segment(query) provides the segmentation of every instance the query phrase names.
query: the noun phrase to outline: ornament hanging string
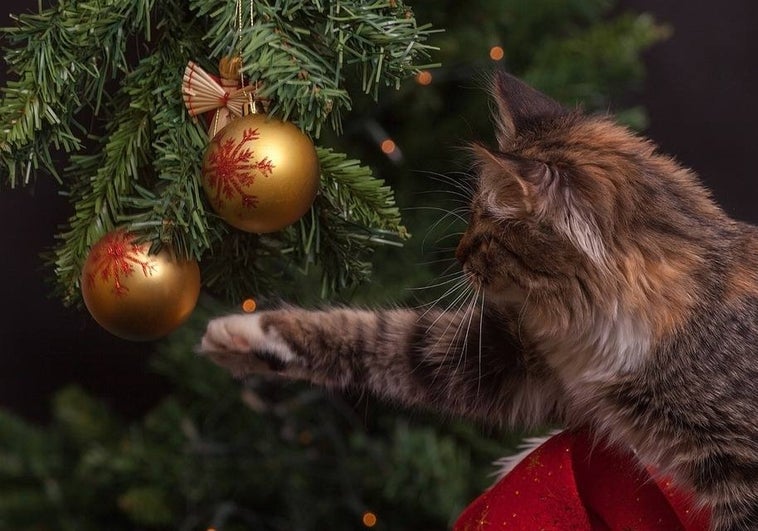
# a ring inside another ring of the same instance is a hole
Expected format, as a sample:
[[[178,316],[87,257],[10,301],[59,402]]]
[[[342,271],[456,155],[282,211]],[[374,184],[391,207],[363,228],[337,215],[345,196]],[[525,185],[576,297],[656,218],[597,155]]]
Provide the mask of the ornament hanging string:
[[[242,48],[243,18],[243,9],[242,0],[236,0],[236,12],[237,18],[236,22],[237,44],[237,54],[241,64],[243,63],[242,56]],[[243,109],[243,114],[245,111],[253,113],[256,113],[255,98],[252,93],[247,93],[248,105],[246,109]],[[249,0],[249,17],[251,31],[254,26],[254,0]],[[239,72],[240,80],[240,86],[245,87],[243,68],[241,65]]]
[[[209,137],[213,138],[221,129],[236,118],[248,113],[256,111],[256,103],[265,107],[265,102],[254,97],[258,84],[245,85],[242,61],[242,35],[244,26],[242,0],[236,0],[235,15],[232,21],[232,29],[237,35],[237,51],[221,59],[219,65],[220,79],[213,76],[191,60],[186,67],[182,84],[183,100],[191,117],[210,112],[213,113],[209,126]],[[253,0],[250,0],[250,27],[253,28],[254,16]]]

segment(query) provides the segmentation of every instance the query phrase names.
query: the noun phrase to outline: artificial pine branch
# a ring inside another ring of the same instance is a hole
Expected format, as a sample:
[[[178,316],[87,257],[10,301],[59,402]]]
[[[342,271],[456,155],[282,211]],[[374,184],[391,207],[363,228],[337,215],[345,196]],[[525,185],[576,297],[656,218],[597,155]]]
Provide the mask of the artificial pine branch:
[[[25,14],[13,18],[18,25],[3,29],[9,47],[5,58],[10,72],[19,76],[4,88],[0,106],[4,111],[0,131],[1,175],[6,174],[11,186],[29,183],[34,172],[41,167],[59,178],[52,153],[61,149],[68,153],[82,148],[82,138],[87,129],[77,122],[76,113],[86,106],[97,111],[104,95],[106,82],[127,67],[125,53],[127,38],[139,33],[149,39],[150,29],[149,15],[152,9],[153,0],[119,1],[86,0],[74,3],[62,2],[37,14]]]
[[[395,204],[394,195],[390,187],[385,185],[383,180],[375,179],[369,167],[360,165],[360,161],[347,159],[346,155],[322,148],[318,150],[322,174],[322,192],[335,214],[339,214],[345,219],[359,223],[367,228],[371,227],[396,233],[403,237],[407,236],[405,229],[401,224],[400,212]]]
[[[249,295],[252,289],[274,290],[280,272],[306,271],[313,264],[322,270],[326,294],[367,278],[370,248],[405,236],[391,191],[357,163],[326,150],[320,150],[323,176],[321,198],[301,223],[267,237],[238,234],[210,212],[199,185],[200,161],[208,141],[200,124],[191,122],[179,96],[182,70],[190,58],[206,64],[232,53],[241,52],[248,81],[264,83],[260,96],[272,99],[270,113],[293,121],[317,138],[326,120],[339,132],[344,111],[351,108],[350,75],[358,77],[364,90],[376,96],[380,84],[394,86],[421,67],[415,64],[428,55],[429,27],[417,25],[412,13],[401,1],[281,2],[254,1],[254,25],[246,14],[240,27],[234,0],[166,0],[88,1],[59,4],[36,15],[21,15],[9,41],[20,49],[9,52],[9,66],[20,78],[6,87],[0,107],[8,110],[0,139],[0,156],[12,186],[29,180],[40,165],[59,178],[75,209],[52,257],[60,294],[66,304],[79,301],[79,275],[90,246],[105,232],[121,225],[152,242],[153,250],[168,244],[179,256],[202,259],[206,286],[222,286],[225,296]],[[144,37],[150,45],[150,52],[135,59],[130,51]],[[61,150],[68,153],[68,164],[61,178],[55,161]],[[85,112],[92,114],[91,124],[85,127],[80,121]],[[106,82],[119,78],[119,89]]]
[[[274,293],[278,284],[286,285],[285,280],[290,279],[294,269],[293,264],[284,259],[283,244],[277,239],[265,235],[261,236],[239,231],[226,231],[223,236],[203,258],[202,265],[202,277],[205,287],[225,300],[239,302],[248,297]],[[283,295],[283,289],[278,292]]]
[[[411,9],[398,0],[386,1],[347,0],[336,2],[277,2],[255,1],[254,6],[254,24],[250,24],[246,1],[241,32],[232,31],[238,24],[235,2],[192,0],[191,5],[198,16],[210,16],[212,23],[207,34],[211,56],[219,57],[231,50],[240,50],[244,66],[243,72],[253,81],[261,81],[264,87],[259,95],[273,100],[272,112],[286,119],[294,117],[301,128],[318,137],[323,124],[328,118],[335,131],[341,131],[342,113],[352,107],[352,97],[345,85],[348,76],[358,76],[365,92],[377,97],[379,86],[383,84],[398,87],[401,80],[433,65],[418,64],[420,59],[426,59],[433,47],[424,43],[434,31],[427,25],[418,26]]]
[[[322,184],[321,193],[314,208],[313,219],[304,219],[290,250],[303,265],[314,263],[322,268],[321,291],[324,296],[353,286],[368,279],[371,273],[370,260],[371,244],[399,245],[399,241],[409,236],[401,221],[399,209],[395,206],[394,193],[382,180],[374,178],[370,169],[342,154],[323,148],[318,150],[322,174]]]

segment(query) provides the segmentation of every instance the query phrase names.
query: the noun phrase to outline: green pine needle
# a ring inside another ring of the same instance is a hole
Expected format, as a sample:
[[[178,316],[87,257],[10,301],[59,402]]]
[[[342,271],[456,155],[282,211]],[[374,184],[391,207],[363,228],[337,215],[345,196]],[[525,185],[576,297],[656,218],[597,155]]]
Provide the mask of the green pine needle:
[[[190,58],[208,66],[229,54],[242,53],[247,80],[264,84],[259,96],[272,99],[271,113],[293,121],[316,139],[326,125],[340,132],[343,114],[353,106],[348,84],[357,76],[364,91],[378,97],[379,85],[395,86],[418,70],[417,62],[428,57],[431,28],[417,24],[410,9],[401,2],[344,1],[331,3],[293,1],[255,1],[253,21],[247,13],[238,29],[235,3],[224,0],[133,0],[87,0],[79,2],[60,2],[50,8],[15,17],[16,26],[7,29],[9,70],[17,76],[2,89],[0,128],[0,175],[12,186],[31,184],[42,170],[56,177],[75,211],[57,237],[59,243],[51,255],[59,294],[66,303],[78,303],[80,273],[90,246],[107,231],[123,225],[151,242],[154,250],[168,244],[181,256],[202,260],[206,287],[226,285],[222,292],[229,297],[252,290],[274,291],[281,271],[306,273],[313,263],[322,269],[328,293],[369,277],[366,259],[373,246],[395,242],[405,235],[391,191],[357,163],[322,148],[323,188],[318,201],[300,224],[265,238],[237,234],[210,211],[199,184],[200,162],[208,140],[202,125],[189,119],[179,92],[184,68]],[[256,273],[255,283],[245,279],[250,270]]]

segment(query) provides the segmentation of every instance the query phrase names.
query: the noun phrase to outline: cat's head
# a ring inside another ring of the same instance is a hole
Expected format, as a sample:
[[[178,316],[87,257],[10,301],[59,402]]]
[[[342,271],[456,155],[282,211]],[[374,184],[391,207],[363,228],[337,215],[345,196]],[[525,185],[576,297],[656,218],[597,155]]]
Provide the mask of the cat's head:
[[[478,145],[471,147],[476,159],[478,183],[472,202],[470,223],[457,248],[457,257],[478,284],[483,285],[492,301],[516,305],[529,298],[563,302],[566,307],[579,309],[587,305],[604,303],[617,305],[619,296],[644,302],[646,292],[688,273],[700,258],[694,242],[702,235],[697,231],[723,215],[692,175],[668,158],[655,153],[654,145],[605,117],[589,116],[577,110],[568,110],[555,101],[508,74],[500,73],[493,79],[492,92],[496,102],[497,150]]]

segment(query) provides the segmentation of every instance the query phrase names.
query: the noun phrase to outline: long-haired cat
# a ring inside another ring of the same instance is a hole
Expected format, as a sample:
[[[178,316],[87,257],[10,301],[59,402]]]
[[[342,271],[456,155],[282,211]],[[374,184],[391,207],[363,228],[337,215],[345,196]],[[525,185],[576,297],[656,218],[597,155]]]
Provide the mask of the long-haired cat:
[[[237,376],[268,370],[335,388],[358,387],[408,405],[424,406],[501,425],[525,427],[555,423],[570,427],[589,427],[598,438],[632,447],[642,464],[659,469],[691,492],[711,511],[713,530],[758,529],[758,229],[727,217],[691,172],[655,150],[655,145],[607,119],[571,111],[504,72],[495,76],[492,85],[497,107],[497,150],[474,145],[478,182],[471,204],[470,222],[456,253],[475,295],[462,311],[396,309],[372,311],[345,309],[310,311],[291,308],[248,315],[229,315],[211,321],[199,349]]]

